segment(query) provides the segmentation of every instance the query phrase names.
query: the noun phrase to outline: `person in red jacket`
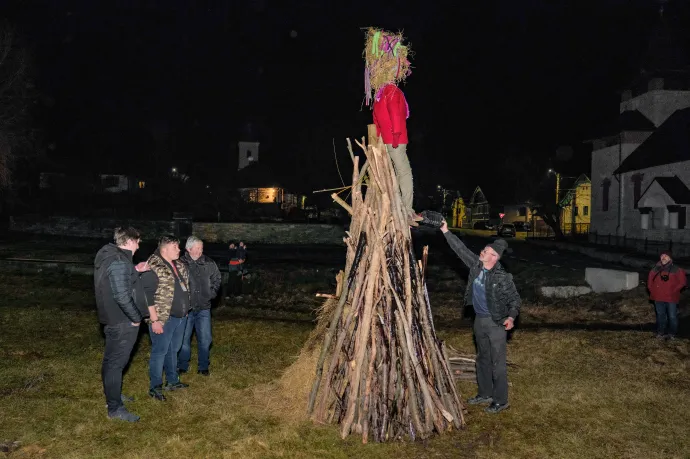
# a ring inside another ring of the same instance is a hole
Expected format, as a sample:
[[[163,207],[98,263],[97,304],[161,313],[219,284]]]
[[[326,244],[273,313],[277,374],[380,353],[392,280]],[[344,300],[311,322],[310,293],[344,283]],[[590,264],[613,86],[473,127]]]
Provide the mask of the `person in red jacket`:
[[[408,139],[406,121],[410,114],[409,107],[403,93],[397,84],[405,79],[411,72],[407,46],[402,45],[403,39],[402,35],[371,28],[368,32],[365,53],[366,58],[365,81],[366,102],[369,106],[373,98],[373,120],[377,130],[377,135],[381,137],[394,166],[404,208],[410,224],[416,227],[422,219],[413,209],[413,178],[407,151]]]
[[[674,339],[677,332],[678,326],[677,306],[679,302],[681,290],[687,285],[686,274],[684,270],[673,264],[672,253],[669,251],[663,251],[660,256],[660,260],[650,272],[648,276],[647,284],[650,292],[650,299],[655,302],[655,306],[657,322],[657,338],[662,339],[666,338],[670,339]]]

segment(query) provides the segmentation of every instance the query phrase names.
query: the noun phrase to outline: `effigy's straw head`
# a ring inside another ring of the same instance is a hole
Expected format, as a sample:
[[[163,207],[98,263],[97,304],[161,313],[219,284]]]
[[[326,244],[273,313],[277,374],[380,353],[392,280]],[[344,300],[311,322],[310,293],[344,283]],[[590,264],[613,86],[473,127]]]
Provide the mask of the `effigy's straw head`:
[[[407,78],[411,72],[411,65],[409,60],[411,53],[409,46],[404,44],[404,38],[401,33],[394,33],[371,27],[367,30],[364,54],[365,62],[365,92],[368,105],[382,87],[391,83],[397,84]]]

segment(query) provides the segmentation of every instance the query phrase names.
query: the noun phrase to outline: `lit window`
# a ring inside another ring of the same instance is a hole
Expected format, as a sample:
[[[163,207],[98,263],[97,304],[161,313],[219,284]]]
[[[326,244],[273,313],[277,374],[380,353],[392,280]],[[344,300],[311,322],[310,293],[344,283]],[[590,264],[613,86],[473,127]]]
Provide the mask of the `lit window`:
[[[139,181],[138,184],[139,189],[144,189],[145,187],[145,182],[143,181]]]

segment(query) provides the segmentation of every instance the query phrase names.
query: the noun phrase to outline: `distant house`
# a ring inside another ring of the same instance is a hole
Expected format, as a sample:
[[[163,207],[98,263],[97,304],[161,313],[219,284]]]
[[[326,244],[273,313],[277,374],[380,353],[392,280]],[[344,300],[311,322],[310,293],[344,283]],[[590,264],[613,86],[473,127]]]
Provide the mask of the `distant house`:
[[[110,193],[120,193],[132,191],[139,189],[143,189],[145,186],[145,182],[137,180],[135,178],[124,175],[115,175],[111,174],[105,175],[99,175],[100,181],[100,188],[103,192]]]
[[[504,215],[502,219],[502,223],[523,223],[534,227],[535,220],[540,220],[542,219],[535,214],[534,207],[529,203],[519,203],[517,204],[510,204],[502,206],[502,212]]]
[[[97,176],[61,173],[57,172],[43,172],[39,174],[39,189],[48,191],[67,192],[72,191],[76,192],[81,191],[88,191],[92,193],[112,193],[117,194],[131,192],[145,188],[146,182],[127,175],[119,174],[101,174]]]
[[[304,209],[306,196],[288,192],[283,187],[248,187],[238,189],[244,202],[248,203],[263,204],[278,204],[282,210],[287,210],[294,208]]]
[[[526,223],[533,221],[533,213],[531,212],[529,204],[504,204],[510,200],[509,194],[500,190],[496,190],[491,196],[491,203],[481,187],[477,186],[473,193],[468,207],[470,215],[469,220],[470,226],[473,228],[487,224],[492,225],[499,225],[502,223],[512,223],[518,221],[523,221]]]
[[[559,203],[561,211],[560,222],[563,233],[567,235],[585,234],[589,233],[591,218],[591,181],[586,175],[581,174],[574,182],[566,192]]]
[[[470,226],[470,215],[466,206],[463,198],[460,196],[453,201],[451,212],[452,217],[452,221],[448,223],[450,223],[452,227],[461,228],[465,228]]]
[[[479,224],[488,224],[490,219],[491,211],[491,206],[481,188],[477,186],[472,194],[469,204],[470,216],[469,224],[473,228]]]
[[[237,189],[243,201],[248,204],[273,205],[280,211],[287,212],[294,208],[301,209],[305,207],[306,196],[289,191],[280,184],[280,179],[273,168],[269,164],[258,161],[258,142],[240,142],[239,155],[239,163],[241,167],[237,174]],[[251,156],[252,160],[244,161]],[[250,147],[256,147],[253,151]],[[241,147],[247,146],[246,150]]]

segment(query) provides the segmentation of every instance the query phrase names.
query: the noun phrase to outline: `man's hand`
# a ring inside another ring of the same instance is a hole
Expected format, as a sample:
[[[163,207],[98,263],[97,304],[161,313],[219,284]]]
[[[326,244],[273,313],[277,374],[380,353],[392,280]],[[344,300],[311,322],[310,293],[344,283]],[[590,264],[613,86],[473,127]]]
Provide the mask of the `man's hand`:
[[[132,324],[131,322],[132,326],[138,327],[140,324],[141,323],[136,323],[132,322]]]
[[[505,330],[507,331],[511,330],[514,326],[514,320],[512,317],[508,317],[503,323],[504,327],[505,325]]]
[[[163,332],[163,324],[160,322],[157,321],[152,323],[152,331],[156,334],[162,334]]]
[[[444,233],[448,232],[448,228],[447,223],[444,219],[442,226],[441,224],[440,230]]]
[[[138,272],[145,272],[150,270],[151,269],[147,262],[140,262],[135,266],[135,270]]]

